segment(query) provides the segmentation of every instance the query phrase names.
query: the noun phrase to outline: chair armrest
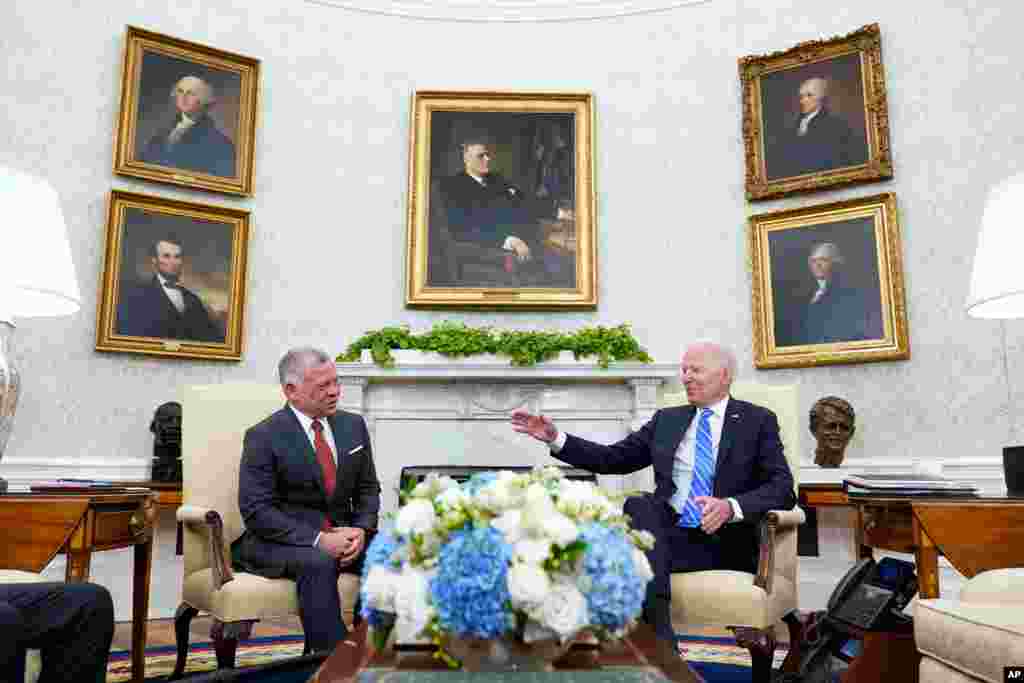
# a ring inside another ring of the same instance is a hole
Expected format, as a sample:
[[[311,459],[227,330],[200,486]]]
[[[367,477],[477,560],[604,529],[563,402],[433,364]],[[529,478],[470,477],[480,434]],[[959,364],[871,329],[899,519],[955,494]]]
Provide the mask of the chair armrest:
[[[185,505],[178,509],[176,515],[177,520],[183,523],[189,533],[202,535],[208,555],[208,565],[213,575],[213,590],[218,590],[225,584],[234,579],[231,563],[225,552],[223,521],[221,515],[215,510],[199,506]]]
[[[754,580],[754,585],[763,589],[766,593],[771,594],[773,579],[776,572],[776,564],[778,559],[776,555],[779,544],[785,537],[795,533],[796,528],[806,520],[805,512],[797,506],[791,510],[773,510],[768,512],[758,525],[758,536],[759,548],[757,573]]]

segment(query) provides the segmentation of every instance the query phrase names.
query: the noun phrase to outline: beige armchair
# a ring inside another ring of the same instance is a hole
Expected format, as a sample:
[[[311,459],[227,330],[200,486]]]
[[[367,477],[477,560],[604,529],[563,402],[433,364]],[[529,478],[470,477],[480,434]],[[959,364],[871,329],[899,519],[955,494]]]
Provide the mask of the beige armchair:
[[[775,625],[783,621],[789,628],[791,644],[802,638],[802,626],[797,616],[797,528],[806,518],[799,506],[789,510],[771,511],[762,521],[759,528],[760,544],[757,575],[727,569],[673,574],[671,578],[671,604],[673,627],[678,632],[695,625],[726,627],[734,632],[738,643],[750,650],[752,661],[752,681],[770,680],[776,642]],[[786,456],[796,485],[799,471],[802,416],[796,387],[738,383],[732,386],[732,396],[769,408],[777,415]],[[666,393],[662,400],[664,406],[686,404],[685,394]],[[784,669],[795,668],[787,662]]]
[[[284,405],[285,400],[279,385],[226,383],[213,385],[186,387],[182,399],[183,506],[178,510],[177,519],[184,524],[184,573],[182,600],[175,617],[177,660],[169,681],[181,677],[186,664],[190,621],[200,612],[212,615],[211,638],[214,643],[219,668],[233,668],[238,640],[250,637],[253,624],[260,619],[298,615],[298,601],[295,583],[287,579],[271,579],[231,569],[230,546],[244,531],[238,504],[239,468],[243,436],[247,429]],[[345,624],[352,628],[359,582],[356,576],[341,574],[338,586]]]
[[[45,582],[49,580],[37,573],[25,571],[6,569],[0,569],[0,584],[7,583],[11,584],[18,583]],[[42,662],[39,650],[27,650],[26,655],[24,683],[36,683],[41,673]]]
[[[1003,682],[1003,667],[1024,665],[1024,567],[983,572],[966,582],[957,601],[946,599],[929,599],[916,601],[914,608],[914,634],[920,656],[920,683],[962,683],[970,681]]]

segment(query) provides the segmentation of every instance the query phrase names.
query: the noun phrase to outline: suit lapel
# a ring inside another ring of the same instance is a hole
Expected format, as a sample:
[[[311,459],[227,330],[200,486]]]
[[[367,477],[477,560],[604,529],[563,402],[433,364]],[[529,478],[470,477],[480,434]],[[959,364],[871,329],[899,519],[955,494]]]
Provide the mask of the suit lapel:
[[[687,405],[680,408],[678,426],[669,432],[671,437],[666,445],[670,458],[670,463],[673,460],[681,442],[696,413],[695,407],[691,405]]]
[[[727,460],[730,454],[736,431],[740,428],[742,420],[740,406],[734,399],[730,398],[725,407],[725,411],[723,417],[723,424],[716,463],[716,473]]]
[[[351,464],[351,458],[347,456],[346,448],[350,441],[343,419],[342,421],[336,413],[328,418],[328,419],[335,445],[336,471],[336,492],[341,485],[341,482],[345,480],[346,470]]]
[[[286,415],[287,429],[283,430],[282,436],[290,450],[305,461],[312,468],[319,490],[326,495],[322,471],[309,438],[304,431],[300,422],[287,404],[283,410]]]

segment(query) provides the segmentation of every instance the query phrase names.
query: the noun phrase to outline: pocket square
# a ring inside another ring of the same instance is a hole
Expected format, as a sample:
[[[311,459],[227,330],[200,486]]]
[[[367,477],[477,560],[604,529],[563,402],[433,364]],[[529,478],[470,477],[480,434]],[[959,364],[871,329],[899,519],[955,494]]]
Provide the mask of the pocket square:
[[[348,451],[348,455],[352,455],[362,450],[364,446],[364,445],[360,444],[360,445]]]

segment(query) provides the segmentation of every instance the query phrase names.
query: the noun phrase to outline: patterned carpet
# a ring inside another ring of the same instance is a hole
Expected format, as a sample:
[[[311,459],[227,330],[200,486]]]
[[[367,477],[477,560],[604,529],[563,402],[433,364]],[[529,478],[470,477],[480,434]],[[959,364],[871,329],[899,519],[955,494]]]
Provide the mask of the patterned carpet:
[[[679,639],[680,650],[688,661],[710,682],[725,683],[735,681],[749,681],[749,653],[729,638],[697,637],[684,636]],[[254,638],[237,646],[236,667],[249,667],[301,656],[303,648],[303,636],[294,635],[276,637]],[[172,646],[147,648],[146,665],[146,680],[157,680],[173,671],[176,649]],[[216,659],[211,642],[192,644],[187,662],[186,672],[191,673],[215,670]],[[130,680],[131,663],[128,650],[112,651],[108,668],[107,683],[119,683]],[[786,653],[781,645],[776,652],[775,667],[780,664]],[[627,668],[616,662],[613,668],[622,670]]]

